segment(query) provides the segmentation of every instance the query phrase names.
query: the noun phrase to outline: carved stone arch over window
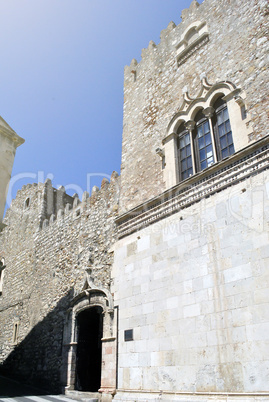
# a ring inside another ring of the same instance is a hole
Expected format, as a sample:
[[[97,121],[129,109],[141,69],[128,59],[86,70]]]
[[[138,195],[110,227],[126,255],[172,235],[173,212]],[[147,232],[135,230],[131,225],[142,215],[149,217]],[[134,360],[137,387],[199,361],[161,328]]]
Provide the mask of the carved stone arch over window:
[[[178,65],[182,64],[197,50],[202,46],[208,42],[209,38],[208,28],[207,27],[206,22],[196,21],[189,25],[186,29],[181,36],[180,42],[176,45],[176,54]]]
[[[116,386],[116,327],[114,313],[113,299],[108,289],[94,286],[89,279],[89,275],[86,273],[86,280],[81,292],[73,299],[66,316],[63,338],[63,359],[62,380],[66,385],[66,391],[72,393],[72,390],[98,392],[96,391],[114,394]]]
[[[179,111],[171,120],[167,129],[167,135],[163,141],[165,151],[167,167],[164,173],[167,189],[194,174],[199,172],[224,159],[248,145],[248,136],[251,132],[249,117],[245,119],[242,114],[242,102],[245,107],[244,97],[244,93],[230,82],[226,81],[220,82],[214,85],[210,85],[204,77],[201,88],[196,98],[191,98],[185,89],[183,97],[184,99]],[[241,105],[237,100],[241,99]]]

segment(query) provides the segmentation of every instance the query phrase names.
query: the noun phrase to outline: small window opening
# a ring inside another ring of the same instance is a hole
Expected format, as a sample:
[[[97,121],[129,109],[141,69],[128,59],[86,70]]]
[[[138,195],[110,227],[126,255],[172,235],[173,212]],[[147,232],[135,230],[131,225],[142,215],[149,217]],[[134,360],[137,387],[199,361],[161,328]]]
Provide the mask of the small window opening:
[[[25,201],[24,207],[25,209],[29,208],[30,202],[30,198],[28,197]]]
[[[132,341],[133,339],[133,329],[128,329],[130,330],[125,330],[124,333],[124,340],[127,341]]]
[[[80,209],[76,210],[76,217],[79,217],[81,213]]]
[[[4,258],[3,257],[0,261],[0,296],[2,295],[3,281],[4,276],[5,262]]]
[[[19,324],[17,321],[15,324],[14,322],[13,331],[13,335],[12,342],[13,344],[17,344],[18,342],[18,336],[19,328]]]
[[[247,117],[247,113],[246,106],[244,105],[242,105],[240,109],[241,109],[241,116],[242,120],[245,120]]]

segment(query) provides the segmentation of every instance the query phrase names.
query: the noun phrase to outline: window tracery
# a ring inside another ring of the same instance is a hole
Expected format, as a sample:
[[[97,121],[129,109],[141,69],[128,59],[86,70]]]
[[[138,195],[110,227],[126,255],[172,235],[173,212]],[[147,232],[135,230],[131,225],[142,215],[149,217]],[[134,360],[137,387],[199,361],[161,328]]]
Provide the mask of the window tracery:
[[[180,125],[177,131],[178,139],[178,159],[179,163],[180,179],[183,180],[195,173],[203,170],[211,166],[217,161],[221,160],[231,155],[235,152],[229,116],[226,103],[220,96],[213,105],[205,109],[199,109],[194,118],[194,119]]]
[[[164,175],[167,189],[172,186],[196,173],[200,172],[218,162],[232,155],[249,144],[249,136],[251,132],[250,119],[248,115],[243,118],[242,113],[242,104],[247,111],[244,99],[245,95],[240,89],[235,87],[231,82],[225,81],[217,83],[214,85],[209,84],[205,76],[203,76],[201,82],[201,88],[195,99],[189,96],[187,89],[184,89],[183,98],[183,102],[179,108],[179,112],[175,114],[168,125],[166,137],[162,141],[166,158],[166,165]],[[241,101],[239,106],[238,97]]]

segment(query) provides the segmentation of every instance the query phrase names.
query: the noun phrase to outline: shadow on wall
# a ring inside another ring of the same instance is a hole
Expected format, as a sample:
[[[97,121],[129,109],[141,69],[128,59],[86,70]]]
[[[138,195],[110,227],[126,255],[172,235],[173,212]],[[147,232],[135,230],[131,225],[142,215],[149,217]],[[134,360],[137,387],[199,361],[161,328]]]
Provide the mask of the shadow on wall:
[[[8,356],[4,362],[0,365],[0,373],[5,376],[19,380],[26,384],[34,386],[52,393],[61,393],[63,385],[61,379],[67,379],[66,366],[63,361],[62,351],[63,341],[63,333],[66,313],[74,294],[74,290],[70,289],[66,295],[59,301],[54,309],[48,313],[46,317],[36,325],[24,339]]]

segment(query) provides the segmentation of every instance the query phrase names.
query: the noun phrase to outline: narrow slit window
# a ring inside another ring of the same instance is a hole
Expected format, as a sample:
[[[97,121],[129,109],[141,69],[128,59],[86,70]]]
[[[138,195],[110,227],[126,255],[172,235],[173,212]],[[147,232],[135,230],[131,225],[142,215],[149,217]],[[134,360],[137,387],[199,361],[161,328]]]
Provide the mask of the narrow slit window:
[[[0,296],[2,295],[3,287],[4,272],[5,270],[5,261],[3,257],[0,261]]]
[[[18,338],[19,326],[19,322],[15,322],[17,323],[14,323],[13,330],[13,335],[12,342],[13,344],[17,344],[18,342]]]
[[[25,200],[24,207],[25,209],[29,208],[30,204],[30,198],[29,197]]]

